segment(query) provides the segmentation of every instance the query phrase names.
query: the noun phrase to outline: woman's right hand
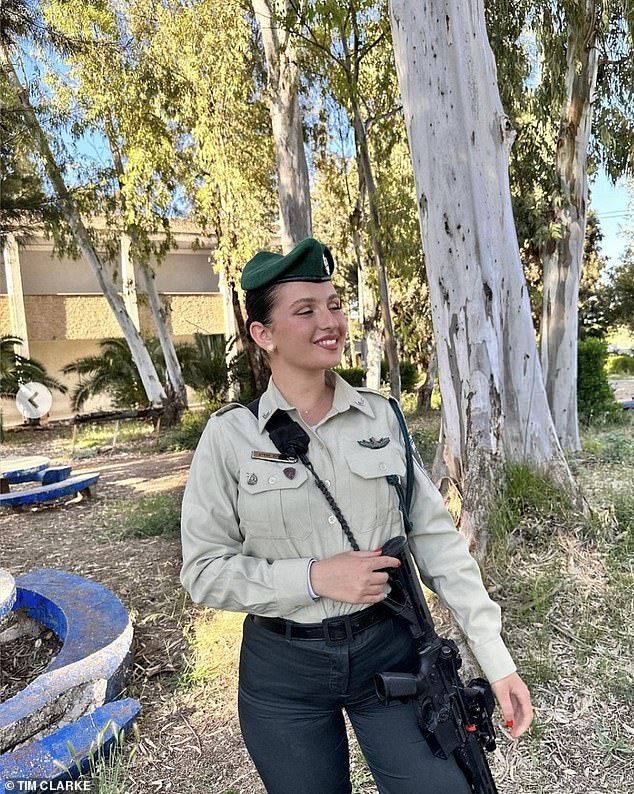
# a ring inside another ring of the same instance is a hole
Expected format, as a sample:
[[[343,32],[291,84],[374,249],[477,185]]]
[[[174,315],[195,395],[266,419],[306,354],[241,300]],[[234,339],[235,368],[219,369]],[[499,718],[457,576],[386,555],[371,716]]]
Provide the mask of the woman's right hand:
[[[364,551],[348,551],[313,563],[310,574],[312,588],[317,595],[327,597],[337,601],[355,604],[370,604],[382,601],[387,595],[384,590],[389,577],[382,569],[399,566],[401,562],[397,558],[382,556],[380,549]]]

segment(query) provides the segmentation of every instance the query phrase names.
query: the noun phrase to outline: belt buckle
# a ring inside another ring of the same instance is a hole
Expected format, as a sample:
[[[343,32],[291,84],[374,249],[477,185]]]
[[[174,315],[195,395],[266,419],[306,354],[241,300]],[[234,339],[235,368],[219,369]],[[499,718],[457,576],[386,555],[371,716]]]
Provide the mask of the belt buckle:
[[[343,643],[351,641],[353,638],[353,633],[349,614],[334,618],[327,618],[322,621],[326,643],[330,645],[339,645]],[[339,627],[341,625],[345,626],[345,635],[342,639],[337,639],[331,636],[330,629],[331,626],[335,626]]]

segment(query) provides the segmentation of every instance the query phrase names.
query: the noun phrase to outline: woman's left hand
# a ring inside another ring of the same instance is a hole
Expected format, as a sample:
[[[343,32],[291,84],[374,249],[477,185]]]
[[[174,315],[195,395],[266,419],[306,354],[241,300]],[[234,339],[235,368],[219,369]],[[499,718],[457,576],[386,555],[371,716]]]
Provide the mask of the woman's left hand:
[[[511,730],[512,738],[519,738],[529,727],[533,718],[533,710],[529,690],[517,672],[509,675],[491,684],[493,692],[497,700],[507,725]]]

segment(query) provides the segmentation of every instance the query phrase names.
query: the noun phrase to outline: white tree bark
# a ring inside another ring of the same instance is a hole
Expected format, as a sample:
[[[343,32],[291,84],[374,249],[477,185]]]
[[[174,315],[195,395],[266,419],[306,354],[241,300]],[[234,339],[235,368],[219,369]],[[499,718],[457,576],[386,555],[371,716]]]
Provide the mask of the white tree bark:
[[[28,333],[22,279],[20,257],[18,243],[15,235],[9,234],[4,241],[2,255],[4,265],[10,318],[10,333],[21,340],[17,352],[26,359],[30,357]]]
[[[512,214],[507,160],[514,133],[500,103],[494,59],[488,41],[482,0],[392,0],[390,9],[395,55],[414,170],[438,358],[439,380],[443,404],[443,459],[452,480],[460,486],[463,498],[461,528],[477,551],[486,546],[485,522],[504,461],[525,461],[544,469],[561,484],[572,489],[573,482],[555,432],[546,397]]]
[[[32,137],[43,162],[49,179],[60,200],[60,205],[78,246],[88,263],[98,282],[100,288],[113,312],[129,346],[147,395],[152,404],[160,407],[166,399],[166,395],[144,343],[127,312],[123,300],[119,295],[110,275],[104,266],[93,244],[82,220],[77,206],[68,191],[61,171],[50,148],[46,135],[42,129],[29,99],[28,93],[23,87],[16,73],[6,48],[0,47],[1,58],[8,79],[22,108],[24,122]]]
[[[188,401],[186,387],[172,337],[167,326],[167,314],[163,306],[156,286],[155,275],[150,266],[147,262],[140,262],[139,267],[139,273],[142,286],[147,295],[153,320],[165,362],[168,379],[172,389],[177,414],[188,407]]]
[[[543,253],[543,299],[541,333],[541,360],[547,396],[558,437],[564,449],[575,451],[581,450],[578,422],[577,396],[578,300],[584,250],[588,194],[587,163],[592,121],[592,107],[598,67],[598,54],[596,46],[596,0],[586,0],[583,17],[570,33],[567,54],[566,97],[561,115],[556,157],[556,165],[561,201],[554,209],[554,221],[560,225],[560,239],[548,241]]]
[[[300,241],[312,235],[312,226],[308,170],[304,147],[301,115],[299,103],[299,72],[296,54],[286,20],[293,16],[292,5],[288,0],[253,0],[253,7],[262,37],[267,65],[269,105],[276,155],[281,226],[280,232],[283,252],[287,253]]]
[[[137,282],[135,268],[130,256],[130,237],[125,233],[121,235],[120,244],[119,256],[123,298],[126,309],[137,330],[140,331],[140,321],[138,305]]]

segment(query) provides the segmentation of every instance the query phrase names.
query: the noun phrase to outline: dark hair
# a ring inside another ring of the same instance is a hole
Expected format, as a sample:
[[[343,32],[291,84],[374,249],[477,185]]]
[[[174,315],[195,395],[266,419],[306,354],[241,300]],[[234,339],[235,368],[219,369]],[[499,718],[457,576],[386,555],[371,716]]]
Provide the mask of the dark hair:
[[[250,334],[250,327],[253,322],[259,322],[265,325],[270,325],[271,315],[277,296],[280,284],[278,283],[273,283],[254,289],[245,291],[245,303],[247,315],[246,328],[247,334]]]

